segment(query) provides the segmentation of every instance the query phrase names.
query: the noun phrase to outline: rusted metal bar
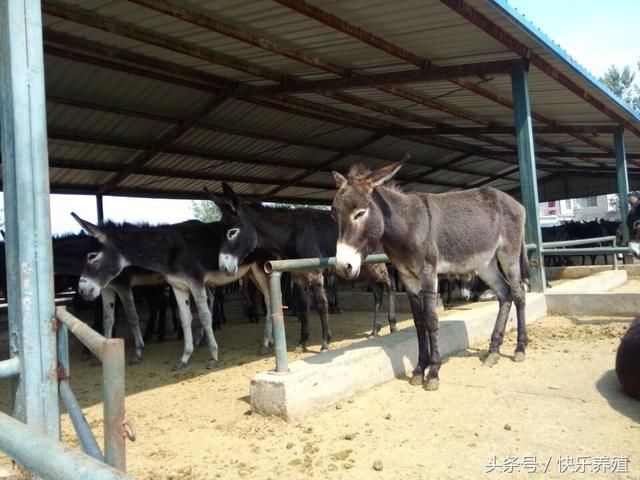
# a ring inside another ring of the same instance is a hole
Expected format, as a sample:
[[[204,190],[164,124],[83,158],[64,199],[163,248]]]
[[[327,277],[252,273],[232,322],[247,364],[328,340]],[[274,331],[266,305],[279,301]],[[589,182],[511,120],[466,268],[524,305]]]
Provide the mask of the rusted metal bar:
[[[291,259],[277,260],[272,260],[265,263],[264,268],[267,274],[276,271],[282,272],[287,271],[294,271],[314,269],[321,269],[335,266],[335,257],[319,257],[317,258]],[[390,263],[389,258],[384,254],[373,254],[366,257],[362,264]]]
[[[6,379],[14,377],[20,374],[20,360],[17,356],[6,360],[0,361],[0,379]]]
[[[59,441],[43,433],[40,429],[28,426],[0,411],[0,447],[19,463],[42,478],[49,480],[114,480],[118,479],[127,480],[133,480],[130,476],[77,450],[66,446]]]
[[[103,367],[104,425],[104,454],[106,463],[122,471],[126,471],[125,424],[125,368],[124,341],[120,339],[109,339],[104,341],[102,362]]]
[[[67,312],[65,307],[56,307],[56,317],[102,362],[104,409],[104,457],[106,463],[122,471],[126,471],[125,436],[125,384],[124,343],[123,339],[107,339]]]
[[[59,322],[57,329],[57,345],[59,394],[68,413],[82,449],[86,454],[102,462],[104,458],[91,429],[73,392],[69,384],[68,380],[70,373],[68,331],[66,324]]]
[[[68,413],[82,449],[86,454],[95,459],[104,462],[104,458],[95,438],[78,402],[70,387],[69,383],[65,378],[59,381],[59,394]]]
[[[104,364],[103,355],[104,346],[106,338],[66,311],[66,307],[60,306],[56,308],[56,318],[66,325],[69,330]]]
[[[284,323],[284,316],[282,302],[281,277],[281,272],[277,271],[273,271],[269,273],[269,285],[271,301],[271,315],[273,324],[274,344],[276,363],[276,367],[275,371],[278,373],[284,373],[288,372],[288,366],[286,340],[286,335]]]

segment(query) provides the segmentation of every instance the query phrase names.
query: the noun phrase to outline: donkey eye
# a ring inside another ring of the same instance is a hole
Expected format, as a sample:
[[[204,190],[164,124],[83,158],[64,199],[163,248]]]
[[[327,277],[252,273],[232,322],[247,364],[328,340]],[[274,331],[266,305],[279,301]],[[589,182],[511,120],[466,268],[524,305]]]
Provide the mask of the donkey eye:
[[[640,228],[640,220],[635,220],[633,224],[633,228],[636,229]]]
[[[366,211],[367,210],[359,210],[354,216],[354,220],[357,220],[361,218],[365,215]]]
[[[239,229],[237,228],[232,228],[227,231],[227,235],[226,235],[228,240],[231,240],[237,236],[239,232]]]
[[[87,261],[92,262],[98,257],[98,253],[96,252],[92,252],[87,254]]]

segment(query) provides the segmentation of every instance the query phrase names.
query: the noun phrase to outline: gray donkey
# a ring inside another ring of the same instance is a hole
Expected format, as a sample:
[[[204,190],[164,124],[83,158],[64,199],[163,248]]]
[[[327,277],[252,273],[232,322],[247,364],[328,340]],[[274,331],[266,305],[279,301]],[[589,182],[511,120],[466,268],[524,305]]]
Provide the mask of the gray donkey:
[[[525,319],[525,293],[522,282],[522,273],[527,267],[524,237],[525,212],[523,206],[506,194],[493,188],[485,188],[438,194],[404,193],[392,184],[384,185],[402,168],[402,161],[373,171],[361,165],[352,166],[346,178],[337,172],[333,172],[338,189],[332,205],[332,214],[339,227],[336,254],[336,271],[343,277],[349,279],[358,275],[363,260],[380,243],[398,271],[407,291],[417,332],[419,352],[417,365],[410,380],[413,385],[425,384],[426,390],[437,390],[439,383],[440,355],[438,345],[438,319],[436,308],[438,274],[463,274],[474,271],[498,295],[499,309],[485,365],[494,365],[500,357],[499,352],[512,302],[516,305],[518,332],[514,361],[524,361],[527,342]],[[425,381],[424,374],[428,365],[429,370]]]

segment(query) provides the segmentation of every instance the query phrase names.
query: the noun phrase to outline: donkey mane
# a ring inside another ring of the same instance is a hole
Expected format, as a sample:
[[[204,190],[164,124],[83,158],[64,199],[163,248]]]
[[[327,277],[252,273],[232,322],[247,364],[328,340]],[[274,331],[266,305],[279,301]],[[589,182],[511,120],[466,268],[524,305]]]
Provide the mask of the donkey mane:
[[[365,165],[361,163],[351,165],[346,177],[350,186],[351,185],[358,184],[368,177],[372,172],[370,168]],[[401,187],[393,180],[389,180],[391,181],[385,182],[384,187],[391,190],[399,192],[404,193]]]

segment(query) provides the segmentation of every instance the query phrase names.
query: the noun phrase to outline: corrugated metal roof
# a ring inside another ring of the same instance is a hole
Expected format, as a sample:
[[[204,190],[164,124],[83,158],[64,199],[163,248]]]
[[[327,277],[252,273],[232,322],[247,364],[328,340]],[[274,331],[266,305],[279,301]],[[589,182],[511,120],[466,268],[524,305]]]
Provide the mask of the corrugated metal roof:
[[[163,2],[111,0],[43,0],[46,80],[52,190],[195,198],[202,197],[202,188],[220,189],[219,180],[231,180],[239,193],[296,201],[325,201],[333,197],[332,169],[344,171],[357,160],[376,167],[411,153],[412,159],[400,174],[405,189],[436,192],[488,184],[507,190],[517,189],[515,136],[503,132],[479,133],[454,129],[477,127],[513,127],[510,75],[495,74],[429,82],[348,88],[338,91],[287,93],[248,97],[233,89],[239,86],[289,85],[325,79],[413,70],[426,65],[448,66],[517,59],[524,53],[509,41],[509,36],[525,47],[532,62],[527,76],[534,126],[626,125],[625,142],[632,176],[640,165],[640,117],[617,100],[562,50],[502,0],[405,0],[400,4],[383,0],[316,0],[298,7],[317,7],[338,19],[331,25],[272,0],[187,0],[172,3],[183,12],[160,12]],[[612,174],[615,166],[612,133],[538,133],[535,137],[539,178],[546,178],[540,197],[557,196],[559,187],[551,180],[568,168],[574,175]],[[400,128],[449,128],[447,133],[401,133]],[[191,12],[210,22],[209,27],[178,17]],[[341,32],[341,21],[359,27],[362,36]],[[488,34],[477,19],[493,23],[498,36]],[[112,181],[125,167],[131,171],[116,182]],[[473,23],[463,10],[474,9]],[[564,75],[573,86],[557,80]],[[582,190],[594,186],[589,179]]]

